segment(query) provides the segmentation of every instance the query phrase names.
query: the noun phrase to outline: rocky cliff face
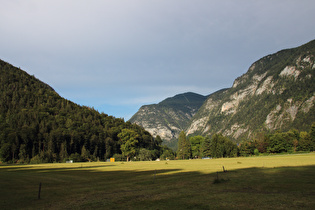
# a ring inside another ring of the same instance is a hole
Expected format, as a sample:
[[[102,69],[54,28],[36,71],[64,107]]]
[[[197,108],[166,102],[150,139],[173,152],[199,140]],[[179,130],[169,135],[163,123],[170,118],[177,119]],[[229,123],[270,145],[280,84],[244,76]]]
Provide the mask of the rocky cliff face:
[[[300,47],[281,51],[263,58],[252,64],[246,73],[235,80],[233,86],[230,88],[218,91],[208,96],[206,100],[197,100],[196,106],[191,106],[197,98],[190,97],[189,103],[185,104],[183,99],[181,105],[177,103],[163,103],[166,101],[173,101],[168,99],[156,105],[142,106],[130,121],[140,125],[150,132],[153,136],[160,135],[162,139],[169,140],[177,136],[181,130],[185,130],[188,135],[211,135],[218,132],[230,137],[236,141],[240,141],[244,138],[251,138],[255,133],[263,131],[268,132],[272,132],[278,130],[286,131],[292,128],[308,130],[310,126],[315,120],[315,110],[314,106],[315,94],[315,40]],[[185,99],[185,97],[179,95],[178,98]]]
[[[315,81],[314,76],[315,62],[315,41],[311,42],[298,48],[281,51],[265,57],[252,64],[247,73],[236,79],[232,87],[228,90],[210,95],[193,119],[190,125],[186,130],[187,134],[200,134],[207,135],[219,132],[236,140],[240,140],[240,138],[250,138],[252,134],[258,131],[264,131],[287,130],[291,128],[306,129],[311,123],[315,121],[314,102],[315,96]],[[221,97],[215,98],[220,93]]]
[[[166,99],[158,104],[148,105],[142,106],[139,110],[129,121],[137,124],[141,126],[151,133],[155,138],[158,134],[163,140],[170,140],[173,138],[177,138],[178,134],[187,127],[190,120],[195,114],[199,109],[207,97],[197,94],[193,93],[183,93],[170,98]]]

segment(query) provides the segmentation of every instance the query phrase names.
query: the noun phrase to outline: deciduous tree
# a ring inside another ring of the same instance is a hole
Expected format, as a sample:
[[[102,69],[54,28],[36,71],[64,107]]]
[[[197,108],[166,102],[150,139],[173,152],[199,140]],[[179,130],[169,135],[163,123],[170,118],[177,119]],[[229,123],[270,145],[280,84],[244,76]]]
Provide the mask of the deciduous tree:
[[[124,156],[127,157],[127,161],[129,161],[130,157],[136,154],[136,145],[138,142],[137,138],[140,136],[134,131],[130,129],[123,129],[118,135],[118,136],[120,139],[121,146],[120,148]]]

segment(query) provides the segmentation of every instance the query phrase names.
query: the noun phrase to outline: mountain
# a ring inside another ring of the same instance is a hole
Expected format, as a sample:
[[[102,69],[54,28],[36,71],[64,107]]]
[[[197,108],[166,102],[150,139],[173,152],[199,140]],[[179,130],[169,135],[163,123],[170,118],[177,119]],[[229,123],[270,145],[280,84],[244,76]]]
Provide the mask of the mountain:
[[[103,160],[117,154],[121,154],[121,142],[118,135],[124,131],[137,134],[137,149],[144,148],[151,150],[156,149],[156,145],[152,136],[141,127],[121,119],[110,116],[98,112],[92,108],[78,105],[61,97],[48,85],[29,75],[24,71],[0,60],[0,162],[16,162],[16,160],[24,162],[34,161],[47,162],[63,161],[66,157],[78,160],[97,159]]]
[[[209,135],[220,132],[239,142],[243,138],[251,138],[256,132],[273,132],[277,130],[287,131],[293,128],[304,130],[308,130],[313,122],[315,122],[315,110],[314,106],[315,94],[315,40],[299,47],[280,51],[274,54],[266,56],[252,64],[247,72],[235,80],[233,86],[226,90],[217,92],[210,95],[194,117],[186,130],[187,134],[194,134]]]
[[[177,136],[180,130],[185,130],[187,135],[211,135],[219,132],[239,142],[243,139],[247,139],[252,137],[258,132],[273,132],[277,130],[287,131],[293,128],[303,130],[308,130],[313,122],[315,122],[315,110],[314,106],[315,94],[315,40],[296,48],[283,50],[274,54],[266,56],[253,63],[245,74],[235,80],[232,87],[218,91],[209,95],[200,108],[197,105],[192,113],[182,109],[182,104],[175,105],[170,108],[160,105],[149,105],[141,107],[140,109],[131,120],[149,131],[153,136],[159,135],[165,140],[169,140]]]
[[[177,137],[180,132],[185,129],[192,118],[195,115],[206,99],[208,97],[191,92],[179,94],[172,97],[168,98],[157,104],[147,105],[142,106],[136,114],[129,120],[131,123],[135,123],[141,126],[151,133],[154,137],[158,135],[165,140],[170,140],[175,137]]]

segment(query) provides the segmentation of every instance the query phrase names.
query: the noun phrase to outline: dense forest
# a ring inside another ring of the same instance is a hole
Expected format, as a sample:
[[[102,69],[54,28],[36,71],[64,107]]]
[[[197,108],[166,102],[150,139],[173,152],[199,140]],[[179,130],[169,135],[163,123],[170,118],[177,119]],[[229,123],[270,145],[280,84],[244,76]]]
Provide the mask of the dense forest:
[[[127,158],[130,151],[132,155],[139,155],[140,151],[150,153],[150,157],[154,158],[160,156],[161,148],[161,140],[153,138],[149,133],[139,126],[126,122],[122,119],[113,117],[97,111],[92,108],[78,105],[70,101],[59,96],[51,87],[20,69],[0,60],[0,162],[18,163],[62,162],[68,159],[72,159],[76,161],[105,160],[115,155],[120,158]],[[123,136],[128,134],[136,136],[131,148],[127,146],[130,142],[123,141]]]

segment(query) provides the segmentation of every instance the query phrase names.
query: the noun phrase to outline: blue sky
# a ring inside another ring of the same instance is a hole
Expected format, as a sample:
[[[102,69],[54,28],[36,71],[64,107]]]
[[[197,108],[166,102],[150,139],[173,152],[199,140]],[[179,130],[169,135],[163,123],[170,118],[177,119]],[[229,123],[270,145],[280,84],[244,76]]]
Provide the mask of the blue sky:
[[[86,0],[0,0],[0,58],[22,69],[53,87],[61,96],[79,104],[93,107],[101,112],[128,120],[143,105],[157,103],[166,98],[188,91],[206,95],[222,88],[231,87],[235,78],[245,73],[251,64],[262,57],[280,50],[299,46],[315,39],[315,0],[266,0],[262,1],[244,0],[97,0],[90,1]]]

